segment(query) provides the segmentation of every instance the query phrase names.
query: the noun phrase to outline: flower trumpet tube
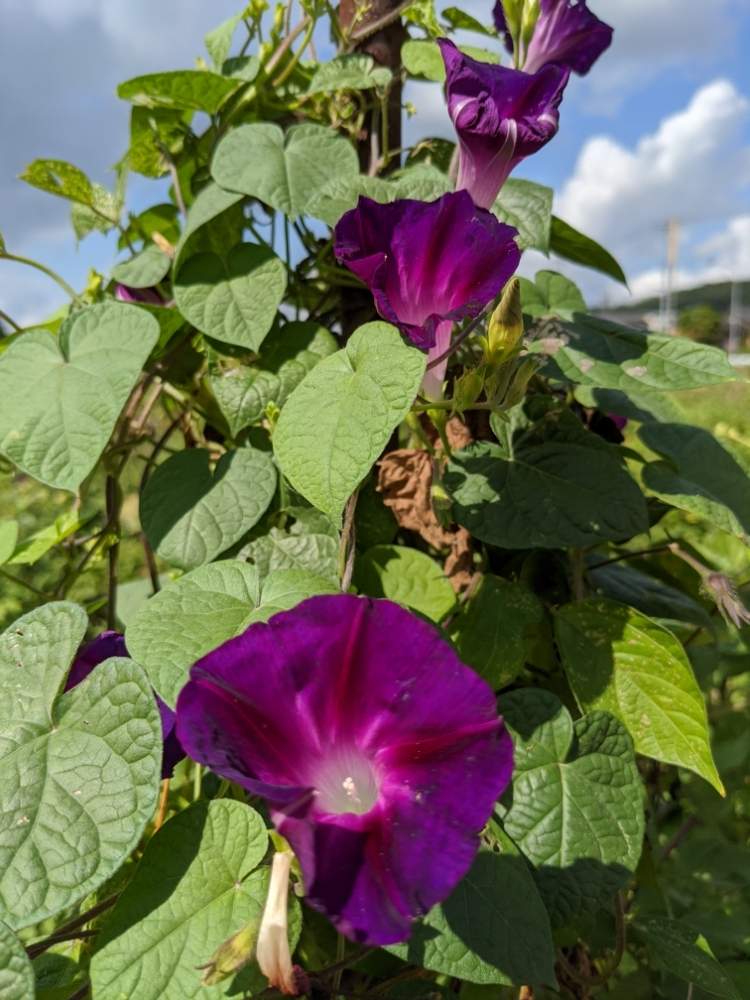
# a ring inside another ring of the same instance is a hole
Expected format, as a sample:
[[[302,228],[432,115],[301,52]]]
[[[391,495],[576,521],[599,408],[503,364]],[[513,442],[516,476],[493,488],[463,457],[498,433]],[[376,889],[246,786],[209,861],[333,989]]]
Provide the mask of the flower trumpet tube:
[[[256,956],[260,969],[269,981],[269,985],[279,990],[285,995],[295,996],[298,992],[288,938],[288,898],[292,855],[288,850],[275,853],[272,863],[269,889],[258,936]]]
[[[533,29],[533,33],[523,53],[515,53],[518,64],[528,73],[534,73],[551,64],[566,67],[580,75],[586,75],[604,51],[611,45],[613,29],[594,15],[588,8],[585,0],[541,0],[539,14]],[[519,31],[516,25],[514,8],[510,12],[506,9],[508,0],[497,0],[493,13],[496,27],[505,37],[507,50],[513,53],[518,43]]]
[[[337,259],[370,287],[378,314],[398,327],[416,346],[428,352],[428,363],[443,354],[449,346],[454,323],[475,317],[497,296],[518,265],[521,256],[515,241],[516,230],[499,222],[496,217],[475,205],[468,193],[459,190],[431,202],[403,199],[385,205],[361,196],[356,208],[344,214],[335,229],[334,248]],[[440,399],[448,359],[427,372],[423,388],[429,398]]]
[[[309,904],[327,915],[342,933],[365,944],[384,945],[408,939],[413,921],[449,895],[468,870],[478,849],[478,835],[512,776],[512,746],[488,684],[461,662],[437,629],[391,602],[342,594],[314,597],[262,624],[255,624],[196,663],[177,703],[178,733],[190,756],[269,802],[273,822],[292,847],[300,863]]]
[[[446,95],[449,113],[459,139],[459,162],[457,187],[466,189],[478,206],[489,209],[512,170],[524,159],[544,146],[557,133],[559,124],[559,107],[569,76],[569,70],[556,66],[549,66],[534,74],[477,61],[465,55],[448,39],[438,39],[446,71]]]

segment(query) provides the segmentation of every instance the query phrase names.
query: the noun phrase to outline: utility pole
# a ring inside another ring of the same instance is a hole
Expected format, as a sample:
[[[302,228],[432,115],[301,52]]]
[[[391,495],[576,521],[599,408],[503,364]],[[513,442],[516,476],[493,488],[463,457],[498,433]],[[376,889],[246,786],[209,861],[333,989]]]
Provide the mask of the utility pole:
[[[660,306],[660,324],[664,332],[673,332],[674,328],[673,311],[674,285],[675,275],[679,252],[680,236],[680,225],[679,220],[672,218],[667,221],[666,228],[666,277],[664,290]]]
[[[742,287],[739,281],[733,280],[731,284],[728,340],[728,352],[731,354],[737,353],[741,345],[741,325]]]

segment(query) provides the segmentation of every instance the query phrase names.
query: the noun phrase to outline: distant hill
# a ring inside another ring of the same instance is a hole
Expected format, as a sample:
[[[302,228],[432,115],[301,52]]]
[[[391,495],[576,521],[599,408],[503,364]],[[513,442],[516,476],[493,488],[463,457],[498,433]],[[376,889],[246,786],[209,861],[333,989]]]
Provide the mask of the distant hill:
[[[678,313],[692,307],[702,305],[711,306],[723,315],[728,315],[730,307],[731,283],[721,282],[701,286],[691,289],[675,292],[673,298],[673,306]],[[618,315],[625,319],[659,311],[660,300],[657,296],[616,307],[609,307],[599,310],[611,316]],[[750,307],[750,280],[739,283],[741,291],[740,300],[744,311]]]

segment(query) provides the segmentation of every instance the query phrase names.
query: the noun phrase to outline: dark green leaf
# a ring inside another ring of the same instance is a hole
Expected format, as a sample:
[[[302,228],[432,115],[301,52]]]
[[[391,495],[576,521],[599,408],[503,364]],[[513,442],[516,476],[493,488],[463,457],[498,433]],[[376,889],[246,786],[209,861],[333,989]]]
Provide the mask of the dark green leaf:
[[[451,626],[451,636],[462,659],[471,666],[496,689],[506,686],[516,678],[530,658],[533,647],[547,630],[546,615],[543,605],[533,592],[522,585],[488,574],[483,578],[480,586]]]
[[[270,504],[276,490],[276,471],[270,454],[250,447],[226,452],[211,471],[208,450],[193,448],[174,454],[151,474],[141,498],[140,514],[143,528],[152,547],[167,563],[182,569],[191,569],[211,561],[241,539],[258,521]]]
[[[117,89],[117,96],[138,105],[152,109],[163,109],[187,111],[203,111],[209,114],[215,114],[230,94],[237,90],[240,81],[205,70],[178,70],[143,75],[120,84]]]
[[[688,594],[624,563],[614,563],[588,570],[588,578],[593,587],[603,596],[633,607],[652,617],[680,621],[711,628],[712,620],[704,608]]]
[[[0,1000],[35,1000],[35,981],[33,968],[23,945],[10,928],[0,921]]]
[[[575,399],[585,407],[596,408],[605,413],[617,415],[643,423],[666,421],[671,422],[681,422],[685,415],[679,405],[670,397],[661,392],[653,391],[638,392],[629,389],[627,393],[613,389],[603,389],[577,385],[574,391]]]
[[[732,453],[706,430],[681,424],[646,424],[639,429],[639,436],[650,449],[663,456],[664,460],[647,465],[643,471],[643,483],[663,501],[705,519],[746,542],[750,536],[750,470],[741,459],[741,452]]]
[[[692,929],[676,920],[663,917],[640,917],[635,924],[638,936],[644,938],[651,957],[655,964],[710,995],[731,1000],[741,1000],[740,995],[729,976],[713,956],[705,941]]]
[[[669,631],[633,609],[610,601],[592,599],[562,607],[555,616],[557,642],[568,679],[576,699],[584,712],[599,709],[610,713],[622,721],[632,736],[636,751],[658,760],[688,768],[706,779],[722,794],[723,788],[712,757],[706,711],[703,698],[682,645]]]
[[[620,721],[604,712],[594,712],[575,722],[551,691],[528,689],[502,696],[499,707],[513,736],[515,748],[512,801],[504,819],[505,829],[537,869],[537,880],[554,926],[563,925],[578,915],[609,906],[614,893],[628,881],[638,864],[644,835],[643,794],[630,737]]]
[[[483,850],[478,855],[471,869],[446,902],[434,908],[421,923],[417,924],[408,942],[387,949],[411,964],[473,983],[488,984],[504,984],[555,983],[555,955],[548,917],[527,864],[505,837],[501,854]]]
[[[549,248],[552,252],[572,262],[594,269],[611,277],[622,284],[627,285],[627,280],[621,267],[615,258],[604,248],[591,238],[581,233],[559,218],[553,215],[551,221],[550,241]]]

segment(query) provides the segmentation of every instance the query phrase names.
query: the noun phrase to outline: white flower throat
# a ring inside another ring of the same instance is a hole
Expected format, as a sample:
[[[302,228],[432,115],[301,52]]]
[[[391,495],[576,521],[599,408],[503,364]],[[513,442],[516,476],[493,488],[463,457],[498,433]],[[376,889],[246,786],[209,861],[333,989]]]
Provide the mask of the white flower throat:
[[[376,803],[378,796],[378,787],[376,777],[369,760],[357,749],[353,747],[334,746],[321,760],[318,767],[315,784],[319,807],[326,812],[337,814],[350,813],[360,815],[367,813]]]

